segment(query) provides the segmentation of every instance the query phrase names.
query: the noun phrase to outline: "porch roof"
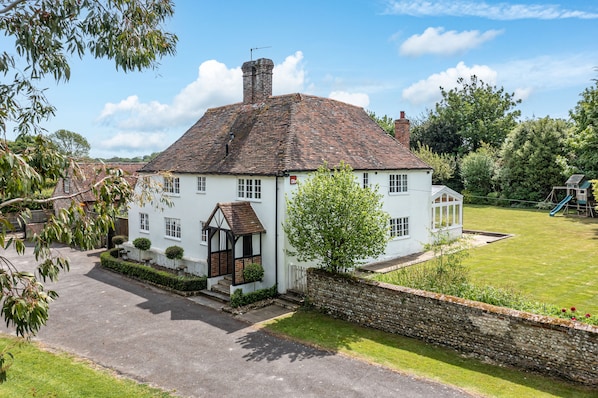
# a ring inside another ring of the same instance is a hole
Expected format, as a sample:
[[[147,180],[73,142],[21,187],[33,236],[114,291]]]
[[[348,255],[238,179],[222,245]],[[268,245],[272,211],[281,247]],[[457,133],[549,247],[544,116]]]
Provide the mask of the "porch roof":
[[[215,215],[220,211],[233,234],[236,236],[248,235],[256,233],[265,233],[266,231],[260,221],[253,209],[250,202],[242,201],[236,202],[218,203],[210,216],[206,222],[204,229],[207,229]]]

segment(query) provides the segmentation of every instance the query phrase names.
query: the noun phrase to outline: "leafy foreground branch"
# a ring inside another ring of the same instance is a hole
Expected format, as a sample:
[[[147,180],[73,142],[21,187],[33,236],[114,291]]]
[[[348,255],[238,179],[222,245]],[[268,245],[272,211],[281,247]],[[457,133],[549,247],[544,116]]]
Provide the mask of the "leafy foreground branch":
[[[562,308],[555,305],[538,302],[530,299],[517,291],[490,286],[478,286],[471,282],[468,268],[461,263],[467,257],[467,241],[450,242],[447,237],[441,234],[436,236],[435,242],[429,247],[435,254],[434,260],[386,274],[378,275],[373,278],[379,281],[407,287],[449,295],[497,306],[543,315],[569,319],[593,325],[598,325],[598,316],[583,312],[574,307],[568,308]]]

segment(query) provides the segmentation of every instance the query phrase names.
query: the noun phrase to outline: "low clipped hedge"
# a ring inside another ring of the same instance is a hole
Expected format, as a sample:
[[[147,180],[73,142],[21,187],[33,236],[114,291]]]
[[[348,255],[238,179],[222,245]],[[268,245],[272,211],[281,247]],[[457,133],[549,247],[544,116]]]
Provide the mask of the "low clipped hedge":
[[[127,276],[149,282],[159,286],[182,292],[189,292],[203,290],[207,288],[207,278],[198,276],[178,276],[165,271],[157,270],[149,266],[116,258],[118,254],[118,249],[113,249],[100,254],[101,265],[106,268]]]
[[[230,306],[234,308],[254,303],[263,300],[276,297],[278,295],[277,284],[269,288],[257,290],[256,291],[244,294],[241,289],[236,289],[230,298]]]

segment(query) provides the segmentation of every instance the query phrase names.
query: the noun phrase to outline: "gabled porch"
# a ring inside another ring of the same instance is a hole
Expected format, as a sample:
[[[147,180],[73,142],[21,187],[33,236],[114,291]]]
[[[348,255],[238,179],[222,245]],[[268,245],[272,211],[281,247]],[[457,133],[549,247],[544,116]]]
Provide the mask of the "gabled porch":
[[[204,225],[204,230],[208,232],[207,236],[208,250],[208,290],[217,284],[222,287],[218,290],[224,294],[228,286],[228,295],[238,286],[246,283],[243,276],[243,271],[248,264],[255,263],[262,264],[262,236],[266,231],[253,209],[250,202],[231,202],[227,203],[218,203],[210,216]]]

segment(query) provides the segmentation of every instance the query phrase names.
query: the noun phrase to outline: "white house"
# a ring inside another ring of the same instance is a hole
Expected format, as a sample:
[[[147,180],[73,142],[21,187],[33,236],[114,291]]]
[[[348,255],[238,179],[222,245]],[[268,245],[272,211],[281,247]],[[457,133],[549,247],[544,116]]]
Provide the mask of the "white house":
[[[138,172],[163,184],[174,205],[159,211],[150,205],[140,207],[133,204],[129,212],[129,240],[144,236],[151,240],[154,262],[168,266],[172,263],[163,256],[167,246],[177,245],[184,248],[184,262],[189,272],[208,276],[210,286],[229,274],[232,279],[231,290],[247,287],[243,282],[242,268],[252,262],[262,263],[265,273],[262,288],[277,284],[279,292],[298,287],[294,271],[309,264],[300,264],[287,254],[288,243],[281,227],[286,215],[285,197],[291,195],[297,184],[324,163],[334,166],[343,161],[352,167],[360,184],[377,185],[384,196],[384,209],[391,217],[389,230],[392,237],[383,256],[371,261],[382,261],[418,252],[429,242],[431,228],[448,226],[441,220],[435,223],[432,211],[432,197],[431,168],[408,150],[409,122],[403,115],[395,123],[397,140],[385,133],[362,108],[325,98],[300,94],[272,96],[272,79],[273,61],[266,59],[260,59],[243,64],[243,102],[207,110],[200,120],[173,144]],[[450,223],[454,231],[461,232],[461,207],[451,207]]]

